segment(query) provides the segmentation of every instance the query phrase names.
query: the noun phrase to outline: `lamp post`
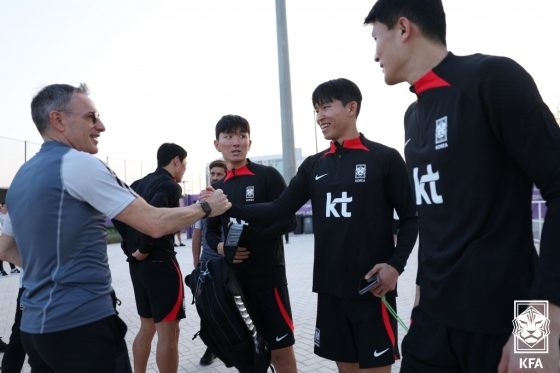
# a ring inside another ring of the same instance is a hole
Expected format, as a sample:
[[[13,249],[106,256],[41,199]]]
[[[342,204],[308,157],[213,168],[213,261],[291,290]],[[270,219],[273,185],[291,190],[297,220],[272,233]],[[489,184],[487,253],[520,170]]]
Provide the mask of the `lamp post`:
[[[283,175],[287,184],[295,176],[296,172],[295,150],[292,109],[291,84],[289,61],[289,55],[285,0],[276,0],[276,14],[277,36],[278,60],[281,110],[282,136],[282,144],[283,152],[282,156],[283,162]]]
[[[316,152],[317,154],[318,152],[318,146],[317,131],[316,114],[315,110],[314,112],[313,110],[313,122],[315,138]]]

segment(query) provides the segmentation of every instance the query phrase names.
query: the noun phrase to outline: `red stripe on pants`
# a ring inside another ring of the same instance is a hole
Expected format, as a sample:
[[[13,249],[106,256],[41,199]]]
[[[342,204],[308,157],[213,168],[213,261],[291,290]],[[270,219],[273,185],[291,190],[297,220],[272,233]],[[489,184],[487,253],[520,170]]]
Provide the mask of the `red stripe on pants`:
[[[183,284],[181,272],[173,259],[171,259],[172,262],[176,269],[178,275],[179,283],[179,295],[175,304],[175,305],[172,310],[162,321],[163,322],[176,320],[177,315],[182,303],[183,297]]]
[[[294,326],[292,320],[291,320],[289,315],[282,302],[279,294],[277,288],[274,288],[276,301],[282,315],[287,324],[294,333]]]
[[[382,301],[381,303],[381,307],[383,322],[390,339],[391,343],[393,347],[393,354],[394,352],[394,348],[396,344],[395,337],[388,313],[387,309],[384,303]],[[393,357],[397,360],[399,359],[398,358],[395,353]]]

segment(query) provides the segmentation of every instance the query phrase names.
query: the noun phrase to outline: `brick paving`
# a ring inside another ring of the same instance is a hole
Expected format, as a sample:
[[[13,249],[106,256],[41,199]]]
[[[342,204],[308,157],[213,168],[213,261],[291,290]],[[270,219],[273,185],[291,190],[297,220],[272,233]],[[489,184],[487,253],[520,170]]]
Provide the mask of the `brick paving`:
[[[313,354],[313,341],[315,328],[316,294],[311,292],[313,255],[313,235],[290,235],[290,244],[285,246],[286,261],[292,310],[296,334],[295,352],[298,365],[298,371],[308,373],[322,373],[337,372],[336,364]],[[227,368],[218,360],[208,367],[199,366],[199,361],[206,348],[199,338],[192,340],[193,335],[199,330],[199,319],[194,306],[190,304],[193,298],[187,287],[187,292],[185,297],[187,318],[180,323],[181,329],[179,344],[180,359],[179,364],[179,372],[236,372],[233,368]],[[113,285],[122,304],[118,309],[122,318],[127,324],[129,328],[126,338],[132,360],[132,342],[139,328],[139,324],[132,287],[129,276],[127,263],[118,244],[114,244],[107,247],[113,280]],[[4,341],[8,341],[15,311],[17,294],[19,285],[19,275],[11,275],[7,278],[0,278],[0,336]],[[414,298],[415,288],[414,284],[417,265],[417,247],[415,247],[405,271],[400,278],[399,285],[398,312],[405,323],[409,324],[409,317]],[[183,238],[186,247],[178,247],[178,260],[185,276],[193,267],[192,262],[191,241]],[[152,353],[149,360],[148,372],[153,373],[158,372],[155,357],[156,336],[152,345]],[[405,332],[399,325],[399,345]],[[396,362],[391,372],[398,372],[401,363]],[[30,372],[30,367],[26,364],[22,372]],[[6,269],[9,264],[4,263]]]

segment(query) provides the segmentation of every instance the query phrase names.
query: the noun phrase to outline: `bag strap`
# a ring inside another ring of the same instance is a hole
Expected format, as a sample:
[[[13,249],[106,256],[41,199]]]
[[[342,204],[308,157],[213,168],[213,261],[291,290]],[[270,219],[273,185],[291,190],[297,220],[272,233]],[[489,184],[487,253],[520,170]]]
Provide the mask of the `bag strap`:
[[[227,262],[232,266],[238,247],[239,240],[241,236],[244,227],[240,224],[234,223],[229,226],[228,234],[224,243],[224,255]]]
[[[398,315],[394,309],[392,307],[387,301],[384,295],[382,298],[382,302],[384,303],[386,307],[394,318],[396,319],[406,332],[410,331],[409,330],[409,329]]]

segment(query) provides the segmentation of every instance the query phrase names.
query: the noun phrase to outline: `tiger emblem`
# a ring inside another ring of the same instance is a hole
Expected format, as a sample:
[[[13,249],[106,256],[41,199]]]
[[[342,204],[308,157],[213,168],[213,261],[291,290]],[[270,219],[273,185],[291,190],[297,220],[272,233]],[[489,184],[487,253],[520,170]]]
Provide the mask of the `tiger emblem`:
[[[520,340],[524,342],[528,346],[532,348],[550,334],[550,328],[549,330],[550,321],[541,313],[531,306],[529,306],[525,311],[520,314],[513,320],[514,328],[513,334]]]

